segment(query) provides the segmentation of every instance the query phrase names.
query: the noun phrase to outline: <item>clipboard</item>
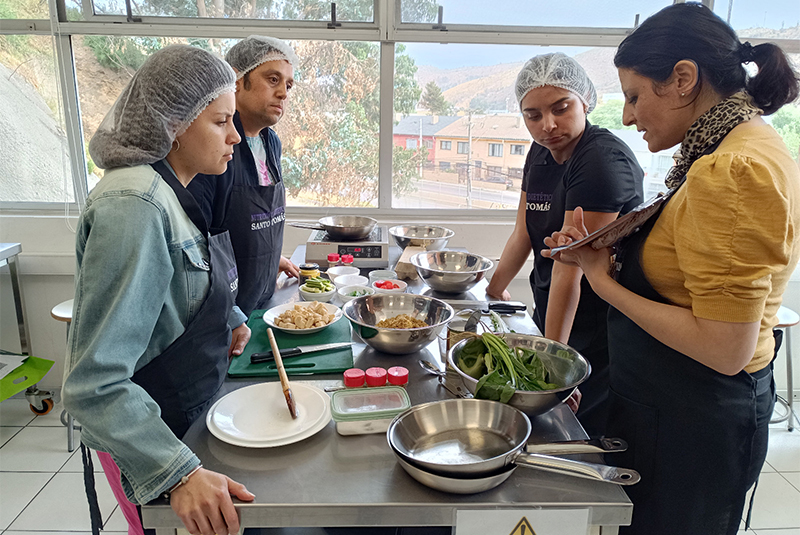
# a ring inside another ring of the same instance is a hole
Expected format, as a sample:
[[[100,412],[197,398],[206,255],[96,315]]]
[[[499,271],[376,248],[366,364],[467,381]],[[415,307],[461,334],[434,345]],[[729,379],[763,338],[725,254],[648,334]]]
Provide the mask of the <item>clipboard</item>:
[[[595,250],[611,246],[619,240],[632,234],[636,231],[651,217],[656,214],[661,207],[672,195],[676,188],[666,193],[661,193],[636,207],[625,215],[621,216],[614,221],[583,238],[567,245],[551,249],[551,254],[576,249],[589,244]]]

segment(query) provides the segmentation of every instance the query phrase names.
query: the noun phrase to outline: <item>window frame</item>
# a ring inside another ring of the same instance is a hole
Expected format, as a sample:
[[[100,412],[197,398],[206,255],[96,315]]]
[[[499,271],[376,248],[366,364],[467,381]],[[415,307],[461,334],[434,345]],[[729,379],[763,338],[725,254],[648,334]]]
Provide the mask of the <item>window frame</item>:
[[[394,60],[395,42],[482,44],[616,47],[631,30],[635,21],[631,15],[631,28],[612,28],[452,25],[445,24],[445,29],[434,24],[401,23],[401,0],[374,0],[374,18],[372,22],[341,22],[341,26],[329,29],[327,21],[290,21],[259,19],[180,18],[176,17],[141,17],[141,22],[129,22],[125,16],[94,14],[90,0],[82,0],[84,21],[67,21],[65,0],[48,0],[50,19],[0,19],[0,35],[36,34],[53,36],[58,83],[61,94],[75,200],[67,210],[81,210],[88,194],[86,165],[72,42],[72,35],[113,35],[137,37],[156,37],[243,38],[253,34],[267,33],[278,38],[296,40],[352,40],[377,42],[380,47],[380,115],[378,183],[378,208],[291,207],[294,215],[301,217],[315,217],[324,212],[328,214],[359,213],[387,218],[418,217],[424,210],[392,208],[392,149]],[[504,220],[513,219],[516,210],[442,209],[437,212],[446,219],[469,221],[477,216]],[[0,200],[0,209],[59,213],[64,214],[64,203],[20,202],[14,203]],[[788,53],[800,53],[800,39],[777,39],[747,38],[753,46],[766,42],[775,43]],[[713,0],[703,1],[713,9]]]
[[[498,143],[488,142],[488,157],[498,157],[503,158],[503,143]]]

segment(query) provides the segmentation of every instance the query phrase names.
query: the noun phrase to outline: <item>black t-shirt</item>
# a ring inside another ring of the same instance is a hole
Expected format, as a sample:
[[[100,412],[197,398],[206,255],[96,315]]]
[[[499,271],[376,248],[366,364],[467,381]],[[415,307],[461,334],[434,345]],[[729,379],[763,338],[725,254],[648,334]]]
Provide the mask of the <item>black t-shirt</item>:
[[[531,281],[535,305],[534,320],[543,332],[553,261],[540,255],[545,248],[544,239],[563,227],[564,212],[580,206],[586,211],[611,213],[616,212],[627,213],[643,201],[642,185],[643,172],[630,148],[621,140],[605,129],[592,125],[587,122],[584,132],[571,157],[562,164],[556,163],[548,149],[533,143],[526,160],[522,188],[526,195],[526,225],[535,257]],[[583,277],[580,308],[593,308],[606,306],[593,292]],[[578,314],[572,332],[580,329]]]

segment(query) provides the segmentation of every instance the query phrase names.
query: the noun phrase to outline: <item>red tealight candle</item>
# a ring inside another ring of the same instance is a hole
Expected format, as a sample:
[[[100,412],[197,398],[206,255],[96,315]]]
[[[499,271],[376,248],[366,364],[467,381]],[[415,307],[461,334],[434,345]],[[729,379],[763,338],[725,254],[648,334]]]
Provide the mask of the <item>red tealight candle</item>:
[[[403,386],[408,383],[408,376],[409,372],[405,367],[399,366],[395,366],[388,369],[388,383],[394,385]]]
[[[364,386],[365,380],[365,373],[363,370],[356,368],[345,370],[344,374],[344,383],[345,387],[360,387]]]
[[[387,370],[383,368],[379,367],[373,367],[366,370],[366,380],[367,386],[375,387],[378,386],[385,386],[387,379]]]

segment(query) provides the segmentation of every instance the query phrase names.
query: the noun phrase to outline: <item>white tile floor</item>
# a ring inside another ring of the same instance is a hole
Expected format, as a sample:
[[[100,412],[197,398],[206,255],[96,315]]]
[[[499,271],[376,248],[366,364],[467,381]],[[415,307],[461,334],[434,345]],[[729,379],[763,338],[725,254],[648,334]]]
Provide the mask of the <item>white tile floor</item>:
[[[82,466],[79,449],[72,453],[66,452],[66,430],[58,419],[62,409],[58,405],[46,416],[34,416],[24,398],[12,398],[0,404],[0,535],[89,535],[91,530],[87,503],[83,489]],[[800,429],[788,433],[785,423],[772,425],[767,461],[762,472],[753,512],[751,531],[740,531],[740,535],[800,535]],[[96,480],[99,503],[104,522],[104,533],[127,533],[127,524],[117,505],[97,460],[95,460]]]

